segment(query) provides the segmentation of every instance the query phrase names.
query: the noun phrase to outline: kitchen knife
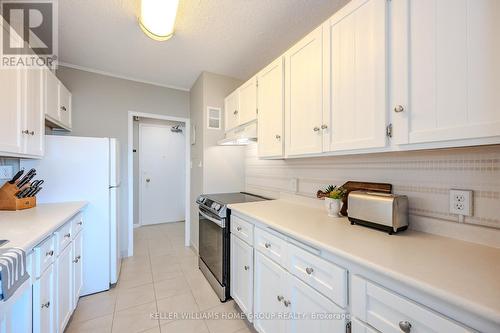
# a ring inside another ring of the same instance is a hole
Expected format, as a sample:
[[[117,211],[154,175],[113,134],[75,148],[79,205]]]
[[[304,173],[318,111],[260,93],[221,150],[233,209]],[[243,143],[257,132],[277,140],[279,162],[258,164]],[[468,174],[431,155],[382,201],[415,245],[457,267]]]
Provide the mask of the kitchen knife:
[[[42,180],[35,180],[31,185],[28,192],[24,194],[24,197],[30,197],[34,195],[34,194],[41,184],[43,184],[44,181]]]
[[[18,182],[17,187],[20,188],[21,188],[30,182],[36,175],[36,172],[33,168],[29,173],[24,176],[21,181]]]
[[[33,197],[37,195],[43,188],[42,187],[38,187],[34,193],[30,195]]]
[[[16,197],[20,199],[24,197],[24,196],[30,189],[30,187],[28,187],[20,191],[16,194]]]
[[[21,170],[17,172],[14,176],[9,182],[9,184],[13,184],[21,177],[24,172],[24,170]]]
[[[32,176],[30,175],[36,174],[36,170],[34,169],[32,169],[28,171],[21,180],[17,183],[17,187],[20,188],[21,188],[29,182],[29,180],[28,178]]]

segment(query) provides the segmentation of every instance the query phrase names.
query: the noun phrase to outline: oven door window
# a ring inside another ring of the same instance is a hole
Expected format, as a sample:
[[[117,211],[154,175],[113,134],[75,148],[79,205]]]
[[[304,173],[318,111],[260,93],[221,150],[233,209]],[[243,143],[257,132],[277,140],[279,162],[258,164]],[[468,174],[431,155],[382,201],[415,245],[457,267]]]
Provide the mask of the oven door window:
[[[224,234],[224,229],[204,216],[200,212],[199,217],[199,248],[200,257],[216,278],[222,285],[223,282],[223,268]],[[202,212],[207,215],[210,215],[210,212]],[[214,218],[216,216],[210,216]]]

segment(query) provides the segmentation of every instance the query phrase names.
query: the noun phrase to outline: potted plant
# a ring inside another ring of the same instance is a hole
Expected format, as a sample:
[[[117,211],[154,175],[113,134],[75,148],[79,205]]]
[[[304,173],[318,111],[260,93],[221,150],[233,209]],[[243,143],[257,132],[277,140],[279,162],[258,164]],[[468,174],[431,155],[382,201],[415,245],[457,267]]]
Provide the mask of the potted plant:
[[[343,198],[344,198],[347,192],[343,187],[338,187],[333,185],[329,185],[324,191],[318,191],[318,198],[324,198],[325,202],[325,206],[327,210],[329,216],[335,217],[339,217]]]

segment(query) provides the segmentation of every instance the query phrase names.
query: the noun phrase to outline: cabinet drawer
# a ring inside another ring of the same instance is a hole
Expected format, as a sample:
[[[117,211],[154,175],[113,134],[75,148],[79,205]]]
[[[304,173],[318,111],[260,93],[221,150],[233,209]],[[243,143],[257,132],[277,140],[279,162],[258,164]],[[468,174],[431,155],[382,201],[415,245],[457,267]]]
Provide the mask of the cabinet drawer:
[[[308,252],[290,243],[288,245],[288,271],[321,293],[334,302],[342,307],[347,306],[347,270]]]
[[[72,221],[69,221],[55,232],[56,242],[56,252],[58,256],[71,242],[72,236]]]
[[[255,227],[255,238],[254,245],[255,249],[259,251],[268,257],[282,266],[286,268],[286,249],[287,251],[286,241],[271,233]]]
[[[35,278],[39,278],[46,269],[48,267],[53,263],[56,252],[55,251],[55,245],[54,238],[55,238],[52,234],[50,237],[34,248],[34,272]]]
[[[73,218],[72,223],[72,238],[74,239],[83,228],[83,215],[80,213]]]
[[[254,233],[254,227],[251,223],[247,222],[236,216],[232,215],[231,218],[231,233],[233,234],[250,245],[253,245]]]
[[[405,330],[413,332],[424,332],[433,333],[452,332],[457,333],[474,332],[449,319],[413,301],[366,280],[359,276],[353,276],[351,293],[352,299],[352,314],[365,322],[374,328],[385,333],[400,333]]]

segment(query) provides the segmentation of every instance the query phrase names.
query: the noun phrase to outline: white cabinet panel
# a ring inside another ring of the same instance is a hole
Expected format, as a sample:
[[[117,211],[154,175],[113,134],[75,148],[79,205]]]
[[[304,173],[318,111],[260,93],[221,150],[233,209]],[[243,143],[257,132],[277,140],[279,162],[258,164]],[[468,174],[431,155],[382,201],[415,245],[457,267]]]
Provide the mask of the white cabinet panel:
[[[286,241],[275,235],[267,231],[265,231],[259,228],[255,228],[254,235],[254,244],[255,250],[259,251],[282,266],[286,268],[287,246]]]
[[[317,153],[322,153],[322,139],[321,128],[323,124],[323,51],[322,27],[320,26],[285,53],[285,122],[286,154],[290,156]]]
[[[33,285],[33,333],[46,333],[55,332],[55,315],[56,303],[54,299],[54,276],[53,265],[50,265],[40,278],[35,281]]]
[[[22,71],[14,69],[1,69],[0,74],[0,152],[10,153],[14,154],[22,152],[24,143],[24,137],[22,125],[22,89]]]
[[[280,315],[283,319],[286,309],[283,304],[285,299],[286,285],[286,271],[259,252],[255,252],[254,311],[256,315],[254,319],[254,326],[259,333],[284,333],[286,330],[286,322],[278,318]],[[273,318],[262,318],[261,315],[277,316]]]
[[[284,118],[284,75],[283,58],[281,57],[268,66],[257,75],[258,85],[257,93],[258,107],[258,154],[260,158],[273,157],[279,157],[283,156],[284,142],[283,134]]]
[[[346,320],[345,311],[301,281],[287,273],[288,277],[287,306],[291,314],[297,314],[304,315],[307,317],[294,320],[287,320],[287,333],[301,333],[305,332],[324,333],[342,333],[346,332]]]
[[[231,296],[236,302],[244,313],[248,315],[253,312],[253,275],[254,271],[253,266],[253,248],[232,234],[231,235],[231,251],[230,255],[231,259],[231,264],[230,266],[231,270],[230,274],[231,280],[230,284],[231,292]]]
[[[237,90],[231,94],[225,99],[225,130],[227,131],[234,128],[238,126],[239,122],[239,94]]]
[[[381,333],[368,325],[364,323],[356,318],[352,318],[352,333]]]
[[[46,96],[45,109],[46,115],[49,119],[53,121],[59,121],[60,119],[58,95],[58,80],[54,74],[48,69],[44,69],[45,85],[45,92]]]
[[[331,99],[325,98],[324,107],[324,122],[329,124],[328,128],[324,125],[325,145],[324,150],[334,151],[356,149],[383,147],[386,145],[387,107],[386,109],[387,93],[386,65],[387,59],[386,26],[387,0],[354,0],[343,8],[324,24],[325,67],[324,84]]]
[[[23,94],[24,110],[24,125],[25,134],[24,147],[23,151],[25,154],[43,157],[44,149],[45,126],[44,121],[45,111],[44,78],[43,69],[37,68],[21,70],[24,74]]]
[[[73,259],[72,263],[73,265],[73,289],[72,293],[73,297],[72,308],[75,309],[78,303],[78,300],[80,296],[83,283],[83,240],[82,242],[83,236],[83,232],[79,232],[74,239],[72,243]]]
[[[60,254],[57,260],[57,320],[56,320],[58,332],[63,332],[67,324],[72,313],[73,308],[72,306],[73,300],[72,277],[73,253],[71,244],[69,244]]]
[[[68,89],[67,89],[60,81],[58,85],[59,107],[60,113],[60,117],[59,122],[67,129],[71,129],[71,120],[72,122],[71,115],[72,110],[71,102],[72,96]]]
[[[252,246],[253,246],[254,236],[254,225],[232,214],[231,219],[231,233],[247,243],[248,244]]]
[[[244,124],[254,120],[257,118],[257,90],[256,77],[253,77],[241,86],[238,90],[239,96],[240,112],[238,121],[238,125]]]
[[[392,91],[391,110],[399,104],[404,108],[403,112],[393,113],[393,118],[396,144],[419,143],[496,136],[500,135],[500,96],[497,92],[500,87],[500,42],[496,32],[500,30],[500,2],[493,0],[428,0],[416,1],[398,0],[393,2],[392,19],[393,48],[392,73]]]

